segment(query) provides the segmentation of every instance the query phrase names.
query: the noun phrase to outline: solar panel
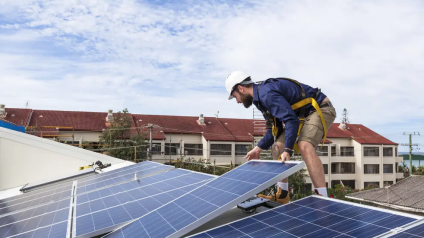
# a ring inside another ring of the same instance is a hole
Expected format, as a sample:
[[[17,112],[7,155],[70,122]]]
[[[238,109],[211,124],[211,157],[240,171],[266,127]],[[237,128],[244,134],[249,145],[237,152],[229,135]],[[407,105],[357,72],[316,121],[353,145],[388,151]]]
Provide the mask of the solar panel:
[[[124,172],[116,174],[108,175],[105,173],[106,176],[93,178],[82,181],[78,180],[78,187],[76,193],[77,195],[93,190],[98,189],[115,184],[127,181],[134,179],[136,173],[138,177],[146,176],[156,172],[161,172],[167,170],[175,168],[172,166],[160,164],[148,164],[145,166],[138,166],[132,169],[124,171]]]
[[[420,220],[422,221],[418,221],[413,224],[409,224],[401,228],[397,229],[395,229],[381,236],[382,237],[401,238],[413,238],[424,237],[424,220]]]
[[[134,219],[138,218],[147,213],[202,185],[207,181],[215,177],[214,176],[181,169],[176,169],[171,171],[119,185],[82,195],[76,197],[76,207],[74,217],[74,226],[73,234],[77,237],[90,237],[109,232],[124,224],[129,222]]]
[[[51,186],[41,189],[37,189],[37,190],[15,196],[9,198],[3,199],[0,200],[0,208],[3,208],[9,205],[17,204],[22,202],[31,200],[35,198],[42,197],[53,194],[60,193],[67,190],[71,190],[73,182],[74,181],[69,181],[69,182],[57,184],[53,186]]]
[[[128,225],[106,236],[107,237],[179,237],[187,233],[202,224],[225,212],[239,203],[269,187],[278,181],[290,175],[304,167],[304,163],[297,161],[291,161],[284,163],[277,161],[250,161],[242,165],[211,181],[189,193],[184,195],[169,203],[147,214]]]
[[[47,186],[51,184],[66,181],[72,181],[76,179],[77,178],[81,178],[79,179],[90,177],[91,175],[95,175],[94,169],[92,168],[88,168],[90,169],[85,169],[77,172],[75,173],[69,174],[60,178],[59,178],[52,180],[45,181],[41,181],[34,183],[29,183],[19,190],[22,191],[26,191],[34,189],[36,189],[43,186]]]
[[[70,221],[72,213],[71,212],[71,205],[73,198],[71,198],[60,202],[56,202],[51,204],[5,216],[0,218],[0,238],[13,237],[50,237],[54,238],[59,237],[64,237],[68,234],[70,234]]]
[[[191,236],[193,238],[212,237],[314,237],[359,237],[364,238],[377,236],[397,227],[416,221],[417,216],[395,212],[334,199],[323,198],[318,196],[312,196],[299,200],[253,216],[243,219]]]
[[[77,190],[77,194],[104,187],[117,183],[127,181],[134,178],[134,172],[139,176],[145,176],[154,173],[167,170],[174,167],[170,166],[148,161],[147,161],[130,166],[123,171],[121,169],[117,172],[112,171],[100,174],[87,178],[83,179],[81,183],[83,186]],[[13,212],[41,205],[50,202],[65,199],[70,197],[72,193],[72,182],[71,184],[52,190],[41,193],[39,193],[19,199],[15,199],[11,201],[7,201],[0,204],[0,216]],[[78,180],[78,184],[80,184],[80,180]]]

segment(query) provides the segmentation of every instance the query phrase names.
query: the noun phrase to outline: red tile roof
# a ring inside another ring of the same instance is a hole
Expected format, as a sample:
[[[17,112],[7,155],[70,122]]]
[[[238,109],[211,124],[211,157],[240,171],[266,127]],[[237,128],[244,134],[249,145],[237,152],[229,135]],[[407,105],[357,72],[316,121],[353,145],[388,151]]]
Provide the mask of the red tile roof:
[[[25,109],[9,108],[5,108],[5,112],[7,113],[5,118],[2,118],[6,121],[12,122],[13,124],[21,126],[27,126],[32,110],[30,109]]]
[[[153,132],[153,139],[158,140],[165,139],[165,134],[202,134],[206,140],[219,141],[230,141],[251,142],[254,136],[261,136],[261,133],[254,132],[253,125],[254,120],[250,119],[234,119],[226,118],[204,117],[205,125],[200,125],[197,121],[199,117],[186,116],[146,115],[142,114],[130,114],[133,120],[131,134],[140,133],[142,132],[147,134],[148,139],[150,135],[150,131],[147,127],[148,123],[155,125]],[[29,126],[51,126],[74,127],[75,131],[101,131],[107,128],[105,124],[106,120],[107,112],[90,112],[68,111],[38,110],[24,109],[6,108],[7,115],[5,120],[20,125],[27,125],[29,120]],[[366,127],[359,124],[347,124],[347,129],[343,130],[339,128],[339,123],[335,123],[329,128],[326,143],[332,143],[330,138],[351,138],[361,144],[375,144],[398,145]],[[58,131],[54,128],[43,128],[42,130],[48,134],[57,135]],[[115,118],[118,115],[114,113]]]
[[[399,145],[391,141],[375,132],[368,128],[360,124],[346,124],[346,131],[339,128],[340,123],[333,123],[329,129],[326,137],[333,138],[351,138],[357,142],[361,144],[377,144],[382,145],[380,144],[391,145]]]

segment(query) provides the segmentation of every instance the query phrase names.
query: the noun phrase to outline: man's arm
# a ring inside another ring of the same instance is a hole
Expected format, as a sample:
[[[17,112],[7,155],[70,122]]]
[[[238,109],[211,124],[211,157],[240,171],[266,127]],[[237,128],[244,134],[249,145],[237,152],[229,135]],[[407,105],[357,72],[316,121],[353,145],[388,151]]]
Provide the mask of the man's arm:
[[[300,121],[296,114],[292,109],[291,106],[284,97],[284,96],[279,93],[271,89],[268,93],[263,96],[262,101],[264,105],[273,116],[277,117],[280,121],[285,123],[285,148],[293,149],[294,145],[296,141]],[[271,136],[272,139],[272,133]]]
[[[272,134],[272,130],[270,129],[268,129],[265,135],[260,141],[257,145],[257,146],[263,150],[268,150],[273,143],[274,142]]]

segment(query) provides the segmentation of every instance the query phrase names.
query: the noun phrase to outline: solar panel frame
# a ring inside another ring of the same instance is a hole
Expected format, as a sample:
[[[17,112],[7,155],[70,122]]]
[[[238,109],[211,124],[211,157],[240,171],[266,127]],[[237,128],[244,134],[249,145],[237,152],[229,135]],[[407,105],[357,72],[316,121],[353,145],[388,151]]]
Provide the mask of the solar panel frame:
[[[384,238],[388,237],[399,238],[407,238],[405,237],[413,238],[424,237],[424,216],[423,218],[414,222],[401,226],[386,233],[385,233],[375,237],[378,238]],[[420,228],[420,232],[421,230],[423,234],[419,235],[408,232],[413,231],[418,228]]]
[[[409,218],[416,219],[418,220],[413,221],[402,226],[403,227],[419,222],[423,222],[423,217],[415,215],[394,211],[384,209],[376,207],[367,206],[362,204],[350,203],[346,201],[342,200],[338,200],[320,196],[314,195],[294,201],[291,203],[258,213],[252,216],[250,216],[219,226],[188,236],[190,238],[197,238],[206,237],[210,238],[215,237],[206,233],[216,230],[226,228],[226,227],[236,223],[245,221],[249,219],[253,219],[257,216],[261,216],[268,215],[269,218],[263,220],[271,219],[276,216],[282,216],[282,215],[290,217],[293,219],[300,219],[296,217],[292,216],[279,212],[275,212],[275,210],[281,209],[281,208],[290,204],[294,204],[298,205],[302,200],[312,197],[333,202],[342,204],[346,204],[350,206],[355,206],[359,208],[365,208],[372,211],[373,210]],[[342,233],[335,230],[331,230],[324,226],[313,223],[308,224],[314,226],[320,226],[320,230],[324,228],[330,232],[335,231],[339,233],[337,237],[349,237]],[[300,235],[301,236],[308,235],[308,237],[313,235],[316,236],[316,231],[312,231],[311,233]],[[286,233],[288,237],[298,237],[298,236],[288,233]],[[374,237],[388,237],[384,233]],[[306,207],[303,205],[299,205],[302,207],[292,211],[295,212],[300,212],[295,210]],[[336,215],[334,216],[340,216],[335,213],[331,213],[326,216]],[[282,220],[281,224],[284,226],[284,222],[288,220]],[[286,231],[280,230],[278,234],[283,233]],[[252,236],[246,233],[246,237],[252,237]],[[276,215],[272,216],[271,213],[279,213]],[[265,224],[272,228],[274,225]],[[319,220],[319,219],[312,220],[312,222]],[[310,213],[306,213],[305,216],[306,216]],[[262,232],[266,231],[263,228]],[[310,208],[315,209],[317,208],[307,207]],[[315,210],[319,212],[322,210]],[[353,221],[349,223],[352,225]],[[381,219],[386,219],[387,217],[383,218]],[[241,229],[240,232],[244,232]],[[339,225],[337,224],[331,224],[334,225]],[[280,237],[276,235],[275,237]],[[351,208],[347,208],[347,210]],[[306,224],[310,222],[306,222]]]
[[[75,208],[73,212],[73,218],[72,237],[84,238],[96,236],[118,229],[132,222],[138,218],[129,220],[125,222],[110,226],[88,233],[77,236],[77,217],[89,216],[98,212],[89,213],[81,216],[77,216],[77,203],[78,205],[77,198],[79,196],[75,196]],[[177,169],[189,172],[183,175],[180,175],[176,177],[168,179],[169,180],[184,176],[191,174],[200,174],[211,178],[203,180],[195,183],[186,185],[182,187],[174,189],[171,191],[178,190],[183,190],[187,188],[192,187],[198,184],[203,184],[207,181],[212,179],[218,177],[218,176],[202,173],[195,171],[188,170],[180,168]],[[123,207],[125,204],[150,198],[160,195],[167,192],[160,192],[162,193],[152,195],[139,199],[135,199],[132,201],[119,205],[103,209],[102,211],[105,211],[111,208],[118,207]],[[146,185],[140,188],[142,188],[151,185]],[[179,197],[168,202],[168,203],[173,201]],[[186,192],[182,194],[189,193]],[[195,190],[191,189],[190,191]],[[161,205],[168,204],[166,203]],[[163,180],[166,181],[168,180]]]
[[[227,211],[236,205],[240,202],[244,201],[251,197],[253,193],[255,194],[264,190],[273,184],[291,175],[304,167],[305,165],[303,161],[286,161],[285,164],[292,164],[294,165],[283,172],[278,174],[266,181],[234,199],[220,207],[216,209],[211,211],[204,216],[198,219],[193,221],[187,225],[177,230],[169,224],[176,231],[166,237],[180,237],[188,233],[199,226],[205,223],[223,213]],[[251,162],[254,163],[277,163],[282,164],[281,161],[269,160],[252,160],[226,173],[230,173],[242,167]],[[178,200],[183,197],[190,194],[190,192],[176,199],[172,202],[170,202],[147,214],[134,221],[137,222],[145,217],[150,215],[156,212],[166,206],[170,206]],[[193,192],[204,187],[222,177],[222,176],[203,185],[192,191]],[[105,236],[105,237],[109,237],[117,234],[122,230],[115,230],[115,231]],[[158,215],[162,217],[163,220],[167,221],[158,213]],[[129,226],[134,223],[131,223],[126,226]],[[142,226],[144,225],[140,222],[139,222]],[[126,229],[123,226],[122,229]],[[175,205],[179,207],[176,203]]]

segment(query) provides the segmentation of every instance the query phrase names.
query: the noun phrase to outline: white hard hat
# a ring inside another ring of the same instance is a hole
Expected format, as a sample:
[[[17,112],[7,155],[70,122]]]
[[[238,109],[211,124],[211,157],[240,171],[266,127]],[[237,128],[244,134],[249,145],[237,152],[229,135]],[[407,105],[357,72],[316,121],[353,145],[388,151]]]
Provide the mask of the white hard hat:
[[[250,84],[254,82],[252,80],[251,82],[250,76],[245,73],[241,71],[235,71],[228,75],[228,76],[225,83],[226,89],[229,94],[229,98],[227,99],[232,100],[230,99],[234,98],[231,94],[233,90],[235,85],[240,84]]]

